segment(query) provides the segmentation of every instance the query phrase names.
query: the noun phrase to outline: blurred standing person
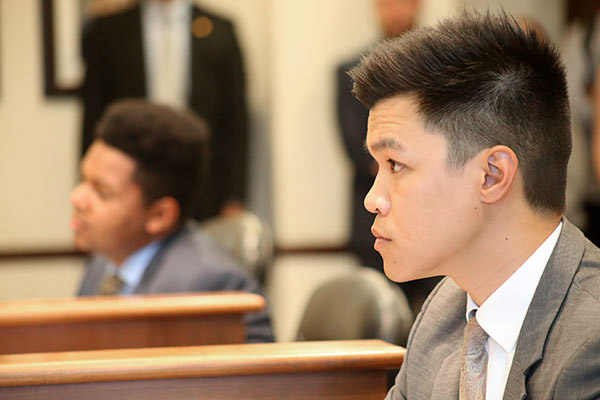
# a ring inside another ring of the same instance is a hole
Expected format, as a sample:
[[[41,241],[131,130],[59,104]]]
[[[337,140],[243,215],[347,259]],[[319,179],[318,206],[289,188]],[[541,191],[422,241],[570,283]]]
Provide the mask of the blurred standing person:
[[[107,105],[118,99],[136,97],[182,108],[188,108],[206,119],[212,131],[209,167],[205,184],[207,189],[201,203],[196,206],[192,216],[200,220],[219,214],[225,214],[241,209],[246,196],[246,181],[248,128],[244,70],[241,53],[232,23],[195,5],[188,0],[145,0],[124,10],[90,20],[83,32],[82,49],[86,70],[82,91],[83,109],[83,130],[81,154],[85,153],[91,142],[93,129]]]
[[[594,110],[594,89],[598,83],[594,72],[600,65],[600,34],[599,3],[579,0],[570,0],[568,6],[569,26],[561,42],[561,49],[565,62],[572,115],[571,124],[573,140],[573,150],[569,166],[567,193],[567,216],[582,229],[588,238],[597,245],[600,244],[600,187],[598,173],[594,173],[594,163],[598,171],[595,153],[596,143],[594,128],[595,123]],[[572,194],[578,190],[582,207],[576,207],[572,200],[577,198]]]
[[[365,149],[365,142],[369,110],[363,105],[351,94],[352,82],[347,72],[359,63],[360,55],[337,67],[337,117],[343,142],[354,169],[351,207],[352,213],[350,249],[359,259],[361,264],[383,271],[383,264],[380,255],[374,250],[373,245],[374,240],[371,231],[374,216],[366,210],[363,204],[365,197],[372,185],[377,172],[377,164]],[[374,0],[375,10],[384,38],[400,36],[415,26],[417,17],[421,4],[421,0]],[[434,277],[426,280],[400,284],[410,301],[414,312],[417,313],[426,296],[439,279]]]

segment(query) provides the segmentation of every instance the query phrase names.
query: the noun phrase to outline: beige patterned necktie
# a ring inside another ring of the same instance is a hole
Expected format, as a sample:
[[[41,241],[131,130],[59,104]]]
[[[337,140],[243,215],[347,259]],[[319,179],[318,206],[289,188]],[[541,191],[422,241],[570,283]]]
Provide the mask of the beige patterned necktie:
[[[478,400],[485,399],[486,385],[486,375],[487,371],[488,355],[485,347],[488,337],[487,333],[480,327],[474,315],[469,321],[465,328],[462,352],[459,394],[459,400]]]
[[[115,273],[112,273],[105,275],[100,285],[99,291],[98,295],[115,295],[121,292],[124,285],[124,281]]]

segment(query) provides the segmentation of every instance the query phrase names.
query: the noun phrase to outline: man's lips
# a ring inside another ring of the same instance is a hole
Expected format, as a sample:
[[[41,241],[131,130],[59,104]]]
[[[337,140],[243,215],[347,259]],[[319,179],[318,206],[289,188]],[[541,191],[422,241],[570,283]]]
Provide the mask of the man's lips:
[[[372,234],[374,235],[376,239],[374,245],[374,249],[378,251],[380,251],[382,248],[384,246],[392,240],[388,238],[381,234],[378,230],[373,227],[371,229]]]
[[[377,239],[381,239],[389,241],[392,240],[380,233],[379,232],[374,226],[373,228],[372,226],[371,231],[373,235]]]

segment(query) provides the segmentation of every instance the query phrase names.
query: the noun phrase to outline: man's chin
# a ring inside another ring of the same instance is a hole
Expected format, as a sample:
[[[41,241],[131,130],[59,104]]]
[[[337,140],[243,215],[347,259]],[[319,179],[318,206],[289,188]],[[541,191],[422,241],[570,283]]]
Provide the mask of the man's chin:
[[[75,247],[79,250],[84,252],[88,252],[91,251],[91,247],[89,241],[85,240],[85,238],[79,237],[77,236],[79,235],[75,235],[73,239],[73,243]]]
[[[384,271],[386,276],[391,280],[398,283],[408,282],[415,280],[423,278],[415,274],[408,273],[407,268],[401,266],[397,264],[391,266],[384,261]]]

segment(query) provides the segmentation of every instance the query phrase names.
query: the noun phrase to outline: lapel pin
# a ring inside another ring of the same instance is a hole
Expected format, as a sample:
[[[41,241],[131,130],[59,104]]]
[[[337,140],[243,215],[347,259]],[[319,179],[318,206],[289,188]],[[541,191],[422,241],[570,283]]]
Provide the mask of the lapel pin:
[[[205,38],[211,34],[214,28],[212,21],[208,17],[204,16],[199,17],[195,18],[192,24],[192,31],[195,36],[200,39]]]

